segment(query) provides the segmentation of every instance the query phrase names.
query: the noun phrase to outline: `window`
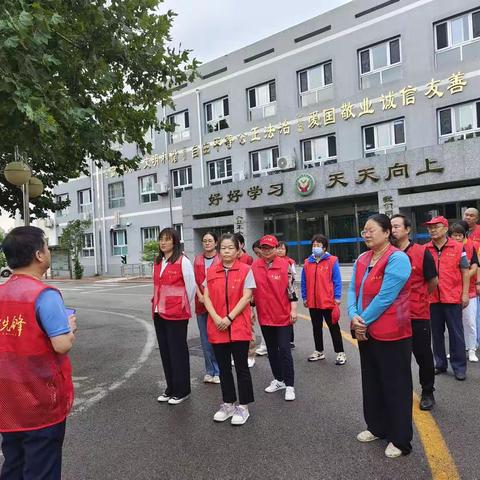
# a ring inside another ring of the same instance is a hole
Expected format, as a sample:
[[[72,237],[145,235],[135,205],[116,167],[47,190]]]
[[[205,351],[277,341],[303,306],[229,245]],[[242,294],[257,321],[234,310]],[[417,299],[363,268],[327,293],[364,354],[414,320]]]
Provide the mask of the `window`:
[[[218,100],[213,101],[205,104],[205,111],[206,127],[207,133],[210,133],[225,129],[229,127],[229,101],[227,96]]]
[[[328,135],[330,136],[325,136],[302,141],[301,145],[303,160],[303,164],[304,168],[308,168],[321,165],[337,163],[336,154],[336,139],[335,135]]]
[[[123,207],[125,206],[124,181],[120,181],[118,182],[112,183],[108,185],[108,198],[109,208],[112,209]]]
[[[259,120],[276,114],[276,86],[274,81],[248,89],[247,91],[249,114],[249,120]]]
[[[279,170],[278,165],[279,150],[277,146],[272,148],[255,151],[250,153],[251,169],[253,176],[263,175]]]
[[[178,232],[180,237],[180,241],[183,245],[184,241],[183,232],[183,224],[174,224],[173,226],[177,231]]]
[[[56,203],[64,202],[69,200],[69,194],[61,194],[56,196]],[[57,216],[67,216],[69,213],[69,208],[68,206],[63,209],[56,212]]]
[[[79,213],[89,213],[91,208],[92,200],[91,193],[91,189],[86,189],[78,191],[78,209]]]
[[[385,42],[377,44],[359,51],[359,60],[361,88],[365,89],[374,86],[400,79],[401,77],[401,51],[400,38],[396,38]]]
[[[128,255],[127,238],[127,233],[125,229],[116,230],[112,231],[112,243],[113,247],[112,251],[113,255],[114,256]]]
[[[177,198],[181,197],[183,191],[192,189],[192,167],[190,166],[171,171],[172,176],[174,196]]]
[[[332,76],[332,62],[326,62],[326,63],[300,71],[298,74],[298,80],[300,96],[300,106],[304,107],[316,103],[323,100],[321,93],[321,90],[333,83]]]
[[[153,241],[157,241],[160,232],[160,228],[157,226],[153,226],[155,227],[145,227],[141,228],[142,247],[148,242]]]
[[[175,126],[175,131],[169,133],[169,143],[172,144],[180,142],[186,140],[190,139],[189,120],[189,115],[188,110],[168,116],[167,119],[168,123]]]
[[[227,183],[232,181],[232,165],[231,158],[225,158],[223,159],[215,160],[207,163],[209,175],[209,181],[211,185],[215,185],[223,183]]]
[[[82,256],[85,257],[93,257],[94,255],[94,238],[93,233],[87,233],[83,235],[83,241]]]
[[[140,203],[149,203],[154,202],[158,200],[158,195],[155,191],[155,185],[157,181],[157,174],[152,174],[141,177],[138,178],[139,183]]]
[[[364,147],[365,156],[368,157],[388,153],[405,150],[405,124],[404,119],[398,119],[393,121],[381,123],[374,125],[363,127]]]
[[[438,115],[439,143],[443,143],[477,137],[480,137],[480,101],[473,102],[457,105],[439,110]]]
[[[480,48],[476,42],[480,40],[480,10],[466,13],[454,18],[436,23],[434,27],[435,33],[435,45],[437,66],[443,66],[454,62],[466,60],[480,60]]]

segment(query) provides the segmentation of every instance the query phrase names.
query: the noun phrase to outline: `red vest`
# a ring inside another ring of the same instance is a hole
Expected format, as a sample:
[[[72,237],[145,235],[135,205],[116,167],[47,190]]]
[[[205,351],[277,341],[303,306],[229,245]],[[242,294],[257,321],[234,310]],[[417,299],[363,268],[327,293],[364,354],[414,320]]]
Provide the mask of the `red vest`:
[[[469,263],[471,263],[471,262],[475,248],[475,246],[472,240],[468,239],[467,238],[464,244],[463,244]],[[476,296],[476,283],[477,275],[474,275],[474,276],[470,278],[469,291],[469,298],[475,298]]]
[[[209,297],[217,314],[223,318],[233,309],[243,296],[244,286],[245,280],[251,268],[237,260],[228,271],[227,276],[221,262],[209,269],[207,273],[207,284]],[[251,308],[249,303],[239,315],[235,317],[230,328],[225,331],[219,331],[210,315],[207,320],[207,329],[208,339],[210,343],[226,343],[238,341],[250,341],[252,337]]]
[[[288,272],[289,266],[288,262],[279,257],[275,257],[270,268],[267,268],[266,262],[262,259],[257,259],[252,265],[252,270],[254,274],[256,285],[254,292],[254,299],[256,307],[259,324],[263,326],[286,326],[291,325],[290,319],[291,305],[288,296]]]
[[[243,252],[241,256],[238,259],[240,262],[248,265],[252,265],[253,263],[253,258],[249,255],[247,253]]]
[[[468,236],[469,239],[473,241],[476,245],[480,244],[480,225],[476,225],[476,226],[473,231],[470,232]]]
[[[54,350],[50,340],[38,323],[35,310],[35,302],[42,291],[53,288],[30,276],[14,274],[6,283],[0,286],[0,432],[10,432],[41,429],[59,423],[65,419],[73,405],[73,390],[71,365],[68,356],[57,354]]]
[[[313,263],[306,259],[304,263],[304,267],[307,293],[307,304],[308,308],[317,309],[333,309],[335,305],[334,298],[334,287],[332,279],[332,273],[333,267],[338,258],[330,254],[329,257]]]
[[[430,311],[428,287],[428,283],[424,277],[424,270],[423,266],[426,246],[412,243],[405,253],[408,255],[412,267],[412,271],[409,279],[410,295],[410,302],[411,318],[416,320],[420,319],[425,320],[430,320]]]
[[[205,261],[205,256],[202,254],[200,254],[195,257],[194,262],[194,272],[196,284],[199,289],[203,293],[204,289],[203,284],[205,280],[206,276]],[[197,296],[195,296],[195,311],[197,315],[202,314],[207,312],[205,308],[204,304],[200,303]],[[209,268],[219,263],[219,259],[218,255],[215,255],[211,264]]]
[[[394,301],[377,320],[370,324],[368,328],[368,332],[374,339],[382,341],[395,341],[412,336],[412,330],[410,312],[410,303],[409,299],[410,293],[407,282]],[[382,285],[386,266],[390,255],[399,250],[394,247],[390,246],[386,253],[380,258],[368,274],[363,286],[361,302],[362,310],[366,308],[377,294],[379,293]],[[356,262],[356,271],[355,282],[356,296],[358,300],[362,280],[373,255],[373,251],[370,250],[361,255]]]
[[[460,265],[461,258],[463,250],[463,245],[449,238],[442,250],[439,256],[432,242],[426,244],[434,259],[437,269],[439,283],[437,288],[430,296],[430,303],[460,304],[462,293],[462,275]]]
[[[153,313],[157,313],[163,318],[169,320],[185,320],[191,318],[190,307],[182,271],[182,266],[183,254],[174,264],[168,262],[164,270],[162,275],[160,275],[162,263],[154,264],[153,278],[154,282]]]

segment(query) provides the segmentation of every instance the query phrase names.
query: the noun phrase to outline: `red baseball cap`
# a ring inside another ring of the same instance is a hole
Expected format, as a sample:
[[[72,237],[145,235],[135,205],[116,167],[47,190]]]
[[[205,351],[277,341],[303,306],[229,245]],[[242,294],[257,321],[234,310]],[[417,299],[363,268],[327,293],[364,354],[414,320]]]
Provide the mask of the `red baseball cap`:
[[[424,225],[428,225],[441,224],[448,228],[449,224],[448,221],[445,217],[441,216],[436,216],[438,217],[434,217],[430,220],[422,224]]]
[[[259,244],[260,246],[265,245],[275,248],[278,247],[278,242],[277,238],[273,235],[265,235],[260,239]]]

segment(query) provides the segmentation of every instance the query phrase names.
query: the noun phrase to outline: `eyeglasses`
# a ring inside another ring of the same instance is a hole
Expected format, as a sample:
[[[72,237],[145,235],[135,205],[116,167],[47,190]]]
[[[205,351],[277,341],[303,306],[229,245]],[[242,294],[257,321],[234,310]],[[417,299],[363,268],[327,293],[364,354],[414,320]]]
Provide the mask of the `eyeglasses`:
[[[377,232],[379,230],[362,230],[360,233],[360,234],[362,238],[366,236],[367,234],[370,235],[371,235]]]
[[[202,243],[206,244],[211,243],[215,243],[215,241],[213,240],[203,240]]]

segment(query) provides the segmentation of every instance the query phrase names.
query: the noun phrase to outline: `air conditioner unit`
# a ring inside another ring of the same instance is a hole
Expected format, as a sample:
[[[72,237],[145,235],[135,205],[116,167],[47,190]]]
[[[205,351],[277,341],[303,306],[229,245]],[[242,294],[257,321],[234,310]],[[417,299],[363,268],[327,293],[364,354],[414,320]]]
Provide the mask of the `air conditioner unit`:
[[[166,182],[155,183],[155,192],[160,195],[167,195],[169,191],[170,187],[168,183]]]
[[[236,182],[245,180],[245,172],[243,171],[236,171],[238,172],[233,172],[233,182]]]
[[[279,157],[277,161],[278,167],[283,170],[286,170],[295,168],[295,162],[293,158],[289,157]]]
[[[119,226],[121,224],[120,213],[121,212],[117,211],[114,214],[114,222],[113,222],[115,226]]]

